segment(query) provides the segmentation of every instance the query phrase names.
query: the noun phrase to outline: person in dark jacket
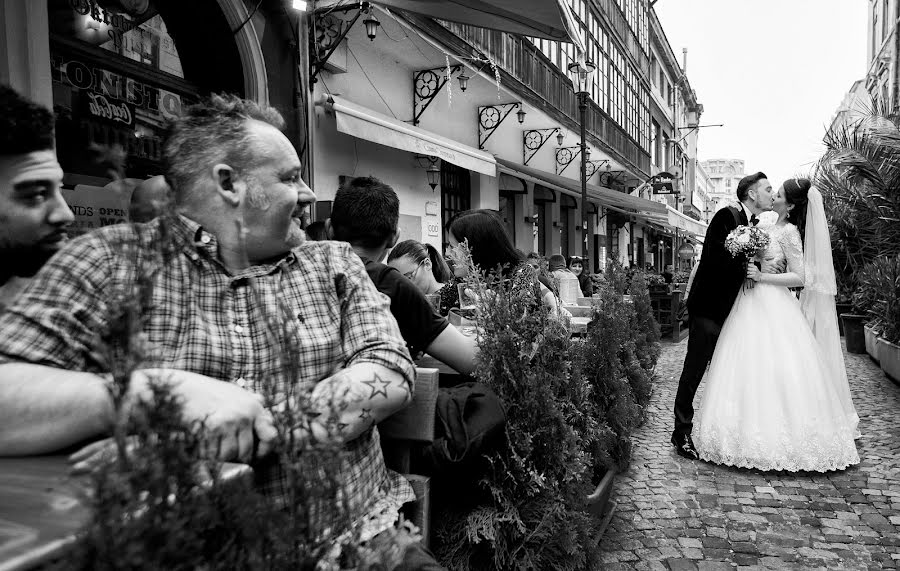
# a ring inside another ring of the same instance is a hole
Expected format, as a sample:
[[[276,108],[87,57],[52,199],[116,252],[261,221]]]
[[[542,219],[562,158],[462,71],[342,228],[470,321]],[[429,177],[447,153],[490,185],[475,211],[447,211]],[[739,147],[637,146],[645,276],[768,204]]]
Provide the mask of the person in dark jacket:
[[[722,327],[739,293],[746,276],[747,258],[732,256],[725,247],[727,235],[739,225],[756,225],[758,214],[772,209],[772,187],[764,173],[758,172],[742,178],[737,187],[738,205],[729,206],[718,211],[710,222],[705,238],[703,251],[688,301],[689,325],[688,347],[674,405],[675,425],[671,440],[678,454],[689,459],[699,459],[691,437],[694,395],[710,362]]]

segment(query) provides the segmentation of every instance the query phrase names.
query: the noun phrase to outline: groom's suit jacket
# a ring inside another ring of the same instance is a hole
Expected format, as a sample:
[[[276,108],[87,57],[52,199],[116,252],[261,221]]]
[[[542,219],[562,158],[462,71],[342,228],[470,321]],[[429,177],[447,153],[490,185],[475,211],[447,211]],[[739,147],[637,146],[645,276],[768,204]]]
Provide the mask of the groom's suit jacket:
[[[712,320],[720,325],[724,323],[739,292],[746,275],[746,259],[742,256],[734,257],[725,249],[725,240],[730,231],[738,227],[735,218],[736,213],[742,225],[749,225],[744,210],[738,206],[729,206],[718,211],[710,222],[705,237],[701,259],[689,294],[688,307],[689,315],[704,317]]]

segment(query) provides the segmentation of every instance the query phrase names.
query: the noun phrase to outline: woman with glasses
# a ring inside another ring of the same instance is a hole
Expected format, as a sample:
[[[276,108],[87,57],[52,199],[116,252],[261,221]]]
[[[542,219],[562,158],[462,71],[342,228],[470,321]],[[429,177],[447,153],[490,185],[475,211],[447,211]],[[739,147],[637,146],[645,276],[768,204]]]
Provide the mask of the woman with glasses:
[[[453,275],[447,264],[437,249],[429,244],[424,244],[415,240],[406,240],[397,244],[391,251],[387,259],[387,264],[395,268],[411,281],[426,295],[435,294],[441,296],[438,311],[442,316],[448,316],[450,308],[459,307],[459,299],[457,285],[458,281]]]

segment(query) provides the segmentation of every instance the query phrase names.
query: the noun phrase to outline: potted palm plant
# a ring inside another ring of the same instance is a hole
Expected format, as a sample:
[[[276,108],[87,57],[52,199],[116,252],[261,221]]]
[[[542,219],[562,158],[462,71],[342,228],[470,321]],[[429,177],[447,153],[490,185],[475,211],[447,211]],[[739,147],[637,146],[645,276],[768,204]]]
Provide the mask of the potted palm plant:
[[[900,116],[880,105],[856,123],[830,130],[824,140],[826,151],[819,163],[816,173],[816,183],[822,193],[831,230],[835,269],[841,289],[838,293],[854,292],[853,312],[841,315],[848,352],[865,352],[865,336],[863,325],[869,317],[869,307],[859,305],[868,302],[865,295],[856,295],[862,270],[868,263],[881,257],[891,257],[900,254],[900,200],[900,128]]]

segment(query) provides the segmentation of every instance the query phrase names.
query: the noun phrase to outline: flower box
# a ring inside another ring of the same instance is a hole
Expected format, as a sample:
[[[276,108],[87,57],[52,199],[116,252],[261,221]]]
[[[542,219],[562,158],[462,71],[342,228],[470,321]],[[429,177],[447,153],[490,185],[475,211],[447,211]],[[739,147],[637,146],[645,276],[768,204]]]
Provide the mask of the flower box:
[[[845,313],[840,316],[844,326],[844,332],[846,348],[849,353],[860,354],[866,352],[864,332],[863,327],[865,322],[868,318],[863,315]]]
[[[871,359],[877,363],[879,362],[878,348],[879,348],[877,331],[872,327],[868,325],[864,325],[864,336],[866,352],[867,352]]]
[[[890,342],[882,338],[877,338],[878,348],[878,352],[880,359],[880,365],[886,376],[896,383],[900,384],[900,346]]]

